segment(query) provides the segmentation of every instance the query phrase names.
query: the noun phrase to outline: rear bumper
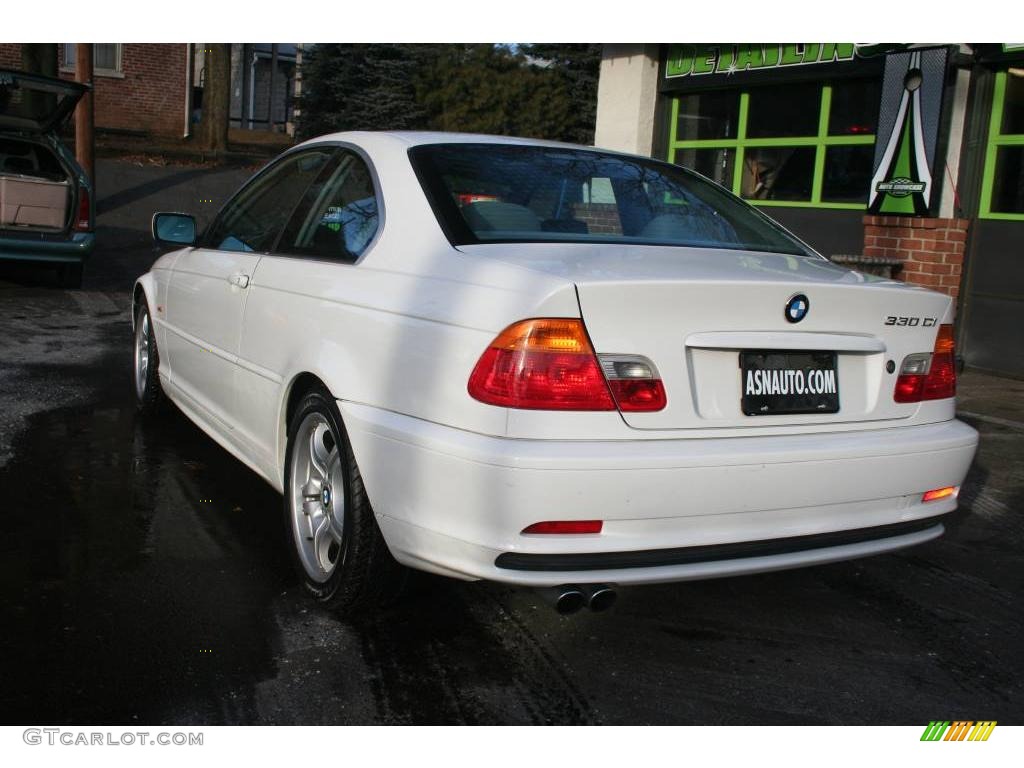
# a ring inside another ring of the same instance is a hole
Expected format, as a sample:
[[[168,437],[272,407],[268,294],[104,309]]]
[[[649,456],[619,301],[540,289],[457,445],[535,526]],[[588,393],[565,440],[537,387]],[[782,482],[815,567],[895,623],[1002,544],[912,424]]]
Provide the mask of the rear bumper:
[[[340,406],[367,489],[386,540],[397,559],[411,566],[466,579],[484,579],[541,586],[575,582],[645,583],[703,578],[795,567],[889,551],[942,535],[938,517],[955,509],[955,497],[921,504],[924,490],[963,482],[977,445],[977,432],[961,422],[828,434],[749,438],[604,441],[532,441],[482,436],[343,401]],[[604,531],[595,535],[523,535],[519,532],[535,521],[601,518]]]
[[[39,261],[70,263],[83,262],[92,252],[95,242],[95,233],[78,232],[66,237],[48,239],[25,237],[12,237],[9,233],[0,237],[0,260]]]

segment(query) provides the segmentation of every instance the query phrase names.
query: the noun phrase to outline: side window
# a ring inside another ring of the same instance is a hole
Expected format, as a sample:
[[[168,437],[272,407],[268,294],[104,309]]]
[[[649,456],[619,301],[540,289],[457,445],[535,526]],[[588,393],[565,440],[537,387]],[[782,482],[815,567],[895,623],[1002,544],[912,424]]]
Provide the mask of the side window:
[[[364,252],[376,233],[379,225],[379,211],[372,178],[366,163],[352,151],[342,151],[336,164],[332,163],[315,183],[309,187],[288,223],[277,249],[284,253],[354,261]]]
[[[326,147],[296,154],[282,159],[264,171],[237,194],[222,210],[204,238],[205,247],[221,250],[255,252],[264,252],[270,250],[302,195],[328,164],[334,152],[333,148]]]

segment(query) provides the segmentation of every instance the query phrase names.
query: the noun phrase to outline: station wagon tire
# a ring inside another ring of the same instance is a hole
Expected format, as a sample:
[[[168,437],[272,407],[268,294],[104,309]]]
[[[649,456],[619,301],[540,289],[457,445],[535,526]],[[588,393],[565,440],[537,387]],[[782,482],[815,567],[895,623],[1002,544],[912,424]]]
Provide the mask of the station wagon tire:
[[[163,406],[164,398],[158,375],[159,357],[148,305],[143,301],[136,317],[134,337],[133,380],[137,406],[140,412],[149,414],[157,412]]]
[[[73,264],[64,264],[59,267],[59,280],[61,287],[68,289],[77,289],[81,288],[83,277],[83,267],[82,263],[75,263]]]
[[[304,396],[290,421],[285,467],[284,518],[292,559],[305,590],[322,605],[343,615],[354,615],[392,603],[401,594],[407,571],[393,559],[376,523],[340,414],[331,394],[317,386]]]

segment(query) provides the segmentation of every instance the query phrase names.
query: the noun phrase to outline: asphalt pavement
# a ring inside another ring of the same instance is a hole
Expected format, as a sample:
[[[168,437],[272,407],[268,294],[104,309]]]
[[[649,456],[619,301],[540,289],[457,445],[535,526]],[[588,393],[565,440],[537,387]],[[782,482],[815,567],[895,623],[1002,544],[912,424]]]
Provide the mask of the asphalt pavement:
[[[937,541],[895,554],[801,570],[703,582],[624,589],[613,611],[560,618],[530,590],[421,577],[403,603],[357,623],[344,622],[306,601],[289,566],[282,528],[280,496],[174,410],[154,420],[137,416],[131,394],[130,287],[157,257],[147,232],[153,210],[186,210],[207,219],[250,172],[100,161],[98,245],[80,291],[61,291],[51,269],[0,264],[0,724],[234,724],[405,723],[921,724],[937,718],[1024,723],[1022,634],[1024,620],[1024,382],[967,373],[961,379],[961,412],[983,434],[979,454],[962,494],[962,507],[952,531]]]

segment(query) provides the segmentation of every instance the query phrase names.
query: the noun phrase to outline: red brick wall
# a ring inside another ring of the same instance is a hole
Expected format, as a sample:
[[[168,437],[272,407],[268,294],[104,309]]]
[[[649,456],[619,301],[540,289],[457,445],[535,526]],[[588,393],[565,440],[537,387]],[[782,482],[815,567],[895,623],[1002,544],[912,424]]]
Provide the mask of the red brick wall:
[[[122,46],[122,77],[108,77],[97,74],[94,78],[94,102],[96,125],[101,128],[136,130],[157,134],[180,134],[184,128],[186,60],[186,44],[129,44]]]
[[[902,280],[945,292],[955,298],[959,291],[969,220],[955,219],[879,216],[864,216],[865,242],[864,255],[899,259],[903,266],[897,277]]]
[[[122,77],[111,77],[98,74],[94,76],[94,104],[97,128],[123,129],[158,134],[179,134],[184,130],[185,88],[187,49],[185,44],[126,44],[122,46]],[[1,44],[0,49],[0,67],[17,69],[21,67],[20,44]],[[61,71],[61,77],[72,80],[73,74]],[[59,55],[63,57],[63,46],[59,46]]]
[[[622,230],[618,212],[618,208],[615,204],[607,203],[575,203],[573,211],[575,218],[586,223],[588,227],[588,231],[593,234],[609,234],[618,235],[622,234]]]
[[[0,68],[7,69],[21,69],[21,44],[4,43],[0,45]]]

